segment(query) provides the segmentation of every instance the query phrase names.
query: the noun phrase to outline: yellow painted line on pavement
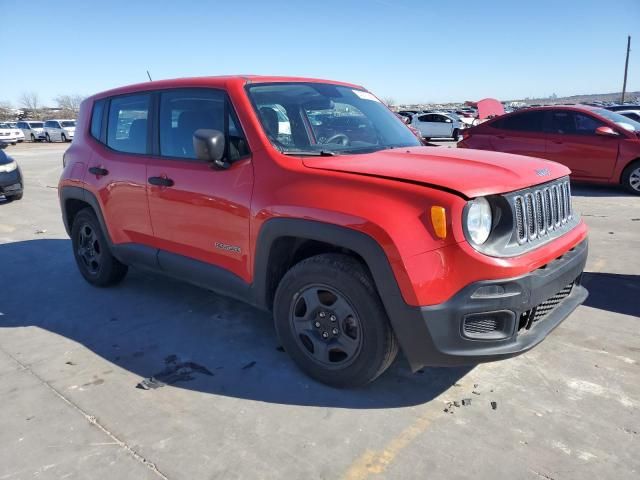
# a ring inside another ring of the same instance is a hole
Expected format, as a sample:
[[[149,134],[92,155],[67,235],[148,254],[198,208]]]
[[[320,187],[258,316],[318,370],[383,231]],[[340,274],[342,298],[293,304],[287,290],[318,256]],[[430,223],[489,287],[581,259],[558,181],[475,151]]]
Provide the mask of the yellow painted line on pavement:
[[[382,450],[378,451],[367,450],[352,464],[343,477],[343,480],[365,480],[372,475],[378,475],[384,473],[387,468],[395,459],[399,453],[403,450],[419,436],[426,431],[430,424],[432,419],[432,414],[425,414],[417,419],[408,427],[388,442]]]

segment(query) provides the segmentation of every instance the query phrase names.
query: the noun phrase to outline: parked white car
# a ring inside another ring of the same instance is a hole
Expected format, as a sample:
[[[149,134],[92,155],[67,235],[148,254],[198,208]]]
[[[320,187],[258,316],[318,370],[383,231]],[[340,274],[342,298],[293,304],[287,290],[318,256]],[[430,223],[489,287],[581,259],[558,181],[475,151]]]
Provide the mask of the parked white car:
[[[8,145],[9,144],[15,145],[17,142],[17,137],[14,129],[11,129],[8,125],[4,123],[0,123],[0,144]]]
[[[58,141],[64,142],[71,141],[74,136],[76,124],[76,120],[66,119],[55,119],[53,120],[49,120],[44,123],[44,129],[46,140],[47,142]]]
[[[44,126],[44,122],[28,120],[24,120],[17,122],[17,128],[21,130],[24,134],[25,140],[33,142],[45,140]]]
[[[636,109],[630,109],[628,110],[620,110],[616,111],[616,113],[620,114],[638,122],[640,122],[640,110]]]
[[[9,122],[5,122],[7,123],[2,123],[0,128],[10,129],[15,136],[18,143],[24,142],[25,138],[25,137],[21,130],[17,128],[15,123]]]
[[[415,128],[420,132],[424,139],[437,138],[452,138],[457,142],[461,127],[461,122],[443,113],[418,113],[413,115],[409,125]]]

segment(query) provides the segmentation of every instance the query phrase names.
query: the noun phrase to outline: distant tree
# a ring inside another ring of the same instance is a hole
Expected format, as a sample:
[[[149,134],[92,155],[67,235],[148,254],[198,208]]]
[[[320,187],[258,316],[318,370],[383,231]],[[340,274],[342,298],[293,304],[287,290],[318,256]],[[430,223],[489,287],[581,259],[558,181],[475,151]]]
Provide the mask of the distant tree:
[[[382,101],[386,106],[391,107],[395,105],[396,103],[395,99],[392,97],[385,97],[381,99],[383,100]]]
[[[14,120],[15,118],[15,112],[13,111],[11,103],[7,101],[0,101],[0,121],[7,121]]]
[[[19,100],[20,105],[26,109],[36,111],[41,107],[38,92],[24,92],[21,96]]]
[[[79,110],[81,102],[84,98],[83,96],[76,94],[71,95],[59,95],[54,99],[58,107],[62,109],[65,112],[71,113],[75,116]]]

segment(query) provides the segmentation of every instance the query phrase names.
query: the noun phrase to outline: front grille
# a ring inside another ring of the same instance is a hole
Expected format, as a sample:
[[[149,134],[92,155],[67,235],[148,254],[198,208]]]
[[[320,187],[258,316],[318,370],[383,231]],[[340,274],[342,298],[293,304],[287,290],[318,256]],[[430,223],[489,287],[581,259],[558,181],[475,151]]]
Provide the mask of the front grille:
[[[569,179],[562,179],[555,182],[526,190],[514,196],[512,204],[514,210],[515,226],[514,226],[518,244],[526,244],[542,238],[566,224],[573,216]]]
[[[524,312],[520,315],[519,324],[519,330],[525,329],[528,330],[537,322],[542,320],[552,311],[568,296],[569,296],[573,288],[575,282],[572,282],[554,295],[530,310]]]

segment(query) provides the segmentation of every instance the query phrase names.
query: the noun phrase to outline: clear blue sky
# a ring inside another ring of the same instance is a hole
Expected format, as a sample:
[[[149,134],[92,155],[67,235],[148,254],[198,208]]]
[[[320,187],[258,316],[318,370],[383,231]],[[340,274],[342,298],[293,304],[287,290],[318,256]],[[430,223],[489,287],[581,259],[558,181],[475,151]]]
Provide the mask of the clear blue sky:
[[[90,94],[116,86],[145,81],[147,68],[155,79],[240,73],[299,75],[348,81],[364,85],[380,97],[393,97],[397,102],[471,100],[489,96],[505,99],[530,96],[612,92],[621,89],[627,33],[633,35],[628,90],[640,90],[640,0],[532,0],[526,1],[456,0],[320,0],[316,1],[252,0],[199,1],[75,0],[0,0],[0,39],[2,63],[0,78],[0,98],[17,104],[21,92],[36,90],[48,105],[57,94]]]

